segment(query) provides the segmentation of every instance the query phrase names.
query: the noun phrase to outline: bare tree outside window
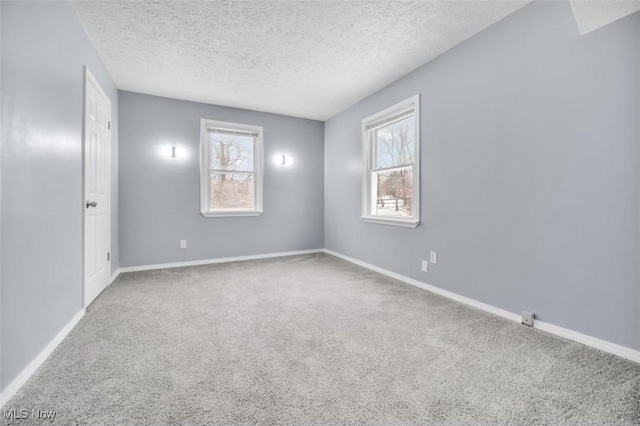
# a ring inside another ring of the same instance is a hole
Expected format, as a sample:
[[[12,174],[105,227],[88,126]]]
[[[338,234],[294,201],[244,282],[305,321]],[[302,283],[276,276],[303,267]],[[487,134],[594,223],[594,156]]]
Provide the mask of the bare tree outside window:
[[[201,214],[206,217],[259,216],[263,211],[263,127],[254,125],[226,122],[202,118],[201,122],[200,143],[200,202]]]
[[[372,182],[376,189],[376,201],[372,204],[373,215],[411,217],[412,213],[413,175],[414,148],[415,118],[410,116],[374,130],[375,152],[375,161],[374,168],[381,171],[373,171]]]
[[[415,120],[413,116],[408,117],[375,130],[376,154],[376,161],[375,168],[386,168],[394,166],[409,164],[413,162],[414,146]]]
[[[216,133],[214,130],[210,135],[210,209],[254,209],[254,192],[254,150],[255,138],[249,135]]]
[[[420,95],[416,95],[362,120],[363,142],[363,188],[362,219],[367,222],[414,228],[419,225],[420,217],[420,149],[419,120],[420,114]]]

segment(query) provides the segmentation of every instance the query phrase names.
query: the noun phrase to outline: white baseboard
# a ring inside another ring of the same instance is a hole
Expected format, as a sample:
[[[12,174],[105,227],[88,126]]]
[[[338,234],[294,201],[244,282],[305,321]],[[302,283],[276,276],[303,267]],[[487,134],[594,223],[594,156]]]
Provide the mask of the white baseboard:
[[[425,283],[384,269],[328,249],[307,250],[215,259],[121,268],[115,271],[110,280],[110,284],[117,278],[120,273],[210,264],[282,257],[323,252],[406,283],[512,321],[521,322],[521,318],[519,315]],[[85,310],[83,309],[76,314],[42,351],[0,394],[0,409],[6,404],[47,359],[85,314]],[[640,351],[619,345],[545,322],[537,320],[534,323],[534,328],[610,353],[635,362],[640,363]]]
[[[521,322],[521,317],[510,312],[460,295],[422,282],[384,269],[367,263],[363,261],[326,249],[323,251],[328,254],[390,277],[414,286],[421,288],[448,298],[493,314],[514,321]]]
[[[328,249],[324,249],[325,253],[339,258],[406,283],[432,292],[448,298],[515,322],[521,323],[521,316],[516,314],[431,285],[384,269]],[[616,355],[635,362],[640,363],[640,351],[606,341],[542,321],[534,320],[534,328],[565,338],[608,353]]]
[[[0,394],[0,408],[2,408],[16,393],[46,360],[85,314],[85,310],[83,309],[76,314],[54,338],[32,362],[26,367],[20,373]],[[234,257],[204,260],[132,267],[119,268],[111,275],[109,284],[113,283],[121,273],[126,272],[171,268],[200,265],[241,261],[272,258],[315,253],[322,253],[324,249],[316,249],[312,250],[307,250],[264,254],[248,256]]]
[[[117,278],[121,272],[120,268],[119,270],[118,268],[111,276],[110,278],[109,285],[113,283]]]
[[[325,252],[324,249],[313,249],[311,250],[306,250],[286,252],[272,253],[245,256],[210,259],[160,264],[129,267],[123,267],[119,269],[119,273],[133,272],[183,267],[223,263],[224,263],[273,258]]]
[[[544,321],[534,320],[534,328],[571,340],[585,345],[635,362],[640,364],[640,351],[635,350],[630,348],[600,339],[558,326]]]
[[[85,314],[85,310],[83,309],[76,314],[41,352],[37,357],[28,364],[12,382],[8,384],[6,388],[0,393],[0,408],[4,407],[4,406],[39,368],[75,326]]]

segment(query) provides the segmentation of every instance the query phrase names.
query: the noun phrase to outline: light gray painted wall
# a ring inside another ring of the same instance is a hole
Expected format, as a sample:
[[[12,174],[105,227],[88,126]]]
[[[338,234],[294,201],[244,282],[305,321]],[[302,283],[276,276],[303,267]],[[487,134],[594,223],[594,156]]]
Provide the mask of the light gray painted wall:
[[[2,2],[1,30],[2,56],[1,67],[2,113],[1,180],[2,184],[1,239],[1,372],[0,387],[4,388],[29,362],[33,360],[82,307],[83,272],[82,267],[82,172],[83,65],[88,65],[112,101],[113,182],[112,243],[114,248],[118,247],[117,194],[118,99],[117,90],[79,21],[70,2],[41,2]],[[112,270],[118,269],[117,248],[113,255]]]
[[[638,259],[638,135],[640,64],[640,17],[639,13],[580,37],[568,2],[535,2],[326,122],[325,129],[325,248],[513,312],[534,311],[540,320],[640,350],[640,295],[636,267]],[[361,119],[417,93],[421,94],[422,158],[421,223],[417,230],[365,223],[361,219]],[[420,263],[431,250],[439,252],[439,263],[423,274]]]
[[[120,259],[122,267],[323,248],[323,122],[190,102],[120,91],[119,99],[120,115]],[[264,214],[258,217],[206,218],[200,215],[199,147],[201,118],[264,126],[265,159],[264,186]],[[186,148],[186,157],[174,159],[161,155],[162,148],[174,145]],[[283,152],[291,156],[294,164],[284,167],[275,163],[274,156]],[[187,249],[179,249],[180,239],[187,239]]]

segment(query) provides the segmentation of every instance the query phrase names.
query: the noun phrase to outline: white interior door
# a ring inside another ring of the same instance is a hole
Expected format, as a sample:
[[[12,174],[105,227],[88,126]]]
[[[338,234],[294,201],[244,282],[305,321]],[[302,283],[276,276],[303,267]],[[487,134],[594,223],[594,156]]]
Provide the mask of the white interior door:
[[[84,307],[88,306],[104,289],[109,284],[110,274],[110,169],[111,139],[110,135],[111,105],[107,96],[89,70],[85,67],[85,106],[84,129],[84,200],[83,204],[84,216]]]

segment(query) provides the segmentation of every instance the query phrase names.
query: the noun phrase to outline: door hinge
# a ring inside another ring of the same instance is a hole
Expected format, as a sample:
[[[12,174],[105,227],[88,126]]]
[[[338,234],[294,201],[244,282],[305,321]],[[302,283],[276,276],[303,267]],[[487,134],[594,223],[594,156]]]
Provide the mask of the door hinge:
[[[107,261],[110,261],[110,252],[108,252],[107,255]]]
[[[112,129],[111,128],[111,123],[109,120],[108,125],[108,130]]]

